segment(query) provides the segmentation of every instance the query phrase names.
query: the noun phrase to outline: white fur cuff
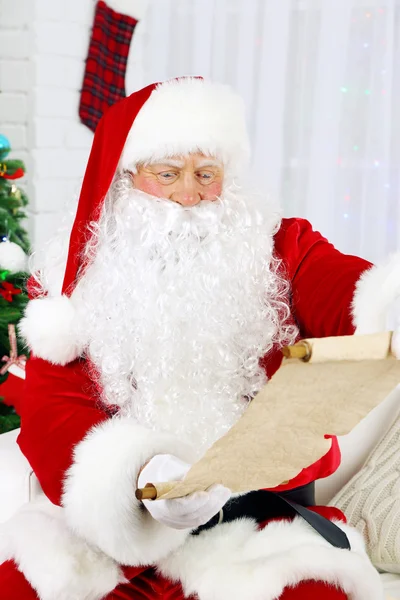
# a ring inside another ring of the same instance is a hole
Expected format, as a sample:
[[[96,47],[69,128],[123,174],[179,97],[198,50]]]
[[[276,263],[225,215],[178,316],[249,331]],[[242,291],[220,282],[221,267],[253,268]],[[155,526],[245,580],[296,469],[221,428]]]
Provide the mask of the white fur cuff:
[[[357,284],[353,300],[353,320],[357,334],[370,334],[384,331],[395,328],[389,322],[395,301],[400,298],[400,253],[391,256],[384,264],[373,267],[363,274]]]
[[[13,559],[41,600],[74,600],[78,599],[99,600],[105,597],[121,583],[126,581],[118,565],[111,559],[71,533],[65,525],[62,509],[51,504],[24,505],[6,524],[0,526],[0,564],[4,561]]]
[[[342,589],[353,600],[384,600],[383,589],[379,576],[366,555],[361,537],[353,528],[339,524],[348,535],[353,551],[335,549],[301,519],[297,518],[292,522],[273,522],[260,532],[252,520],[243,520],[221,525],[188,540],[180,552],[173,554],[159,564],[159,569],[166,577],[181,581],[186,595],[194,594],[200,600],[240,600],[247,598],[254,600],[274,600],[280,597],[285,587],[290,586],[294,587],[304,580],[320,580]]]
[[[147,430],[129,418],[114,418],[91,430],[84,440],[75,447],[74,462],[68,471],[64,489],[63,501],[69,526],[80,536],[123,565],[136,566],[153,564],[181,545],[188,534],[188,530],[180,531],[172,529],[155,521],[135,496],[137,477],[142,466],[156,454],[170,453],[188,462],[192,462],[189,450],[182,448],[182,444],[168,435]]]

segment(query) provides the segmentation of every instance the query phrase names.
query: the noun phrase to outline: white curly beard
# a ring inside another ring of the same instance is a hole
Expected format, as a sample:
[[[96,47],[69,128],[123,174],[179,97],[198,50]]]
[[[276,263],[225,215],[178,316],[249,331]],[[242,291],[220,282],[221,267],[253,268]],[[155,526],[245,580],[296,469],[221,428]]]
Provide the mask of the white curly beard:
[[[266,219],[254,208],[254,198],[246,198],[239,188],[232,186],[216,202],[203,202],[189,209],[163,199],[154,198],[132,188],[129,180],[125,175],[114,183],[108,195],[99,224],[92,232],[92,242],[88,250],[90,263],[75,293],[79,300],[82,329],[87,344],[87,354],[100,379],[104,403],[120,406],[121,411],[151,429],[173,433],[195,447],[199,456],[234,424],[246,407],[248,402],[267,381],[259,361],[275,344],[294,340],[294,328],[286,324],[289,311],[286,301],[287,285],[277,274],[277,261],[272,257],[273,235],[279,223],[279,217],[272,210]]]

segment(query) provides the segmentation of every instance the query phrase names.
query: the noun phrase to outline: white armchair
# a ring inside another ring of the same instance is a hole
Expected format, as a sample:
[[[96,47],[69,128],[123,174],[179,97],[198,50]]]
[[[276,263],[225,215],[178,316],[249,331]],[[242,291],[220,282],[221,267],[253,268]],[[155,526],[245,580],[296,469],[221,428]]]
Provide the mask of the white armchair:
[[[342,455],[342,464],[337,472],[329,478],[319,481],[317,485],[317,504],[327,504],[334,496],[360,469],[369,454],[389,428],[400,411],[400,386],[386,398],[384,402],[356,427],[350,434],[339,439]],[[14,514],[19,507],[28,502],[33,503],[39,500],[43,501],[44,495],[39,483],[28,462],[21,452],[16,442],[19,430],[0,435],[0,522],[5,521]],[[382,574],[389,599],[400,600],[400,575]]]
[[[40,498],[44,499],[44,494],[38,481],[29,463],[20,450],[16,440],[20,430],[15,430],[10,432],[0,435],[0,523],[8,520],[18,509],[22,505],[29,502],[35,502]]]

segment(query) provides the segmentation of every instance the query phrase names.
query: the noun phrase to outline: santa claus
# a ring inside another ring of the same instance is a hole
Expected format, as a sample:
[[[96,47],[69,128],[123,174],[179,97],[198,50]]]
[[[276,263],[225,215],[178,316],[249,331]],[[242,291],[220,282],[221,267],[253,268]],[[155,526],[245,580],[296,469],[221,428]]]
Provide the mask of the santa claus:
[[[192,597],[201,600],[378,600],[384,597],[377,573],[369,561],[358,533],[345,524],[343,515],[336,509],[313,506],[313,482],[336,471],[341,458],[335,437],[327,455],[272,492],[307,506],[320,523],[312,526],[302,517],[274,509],[273,494],[254,493],[230,500],[231,492],[220,485],[182,499],[141,502],[134,497],[138,485],[182,478],[193,463],[238,420],[257,392],[279,367],[281,346],[302,337],[322,337],[385,330],[386,319],[400,290],[400,275],[396,260],[379,269],[359,258],[342,254],[302,219],[281,219],[276,209],[247,184],[249,149],[242,101],[228,87],[189,77],[147,87],[111,107],[97,128],[65,260],[51,260],[31,277],[31,298],[21,328],[32,352],[26,371],[26,394],[22,406],[22,429],[18,441],[52,504],[26,506],[0,531],[0,600],[182,599]],[[324,523],[336,538],[325,534]]]

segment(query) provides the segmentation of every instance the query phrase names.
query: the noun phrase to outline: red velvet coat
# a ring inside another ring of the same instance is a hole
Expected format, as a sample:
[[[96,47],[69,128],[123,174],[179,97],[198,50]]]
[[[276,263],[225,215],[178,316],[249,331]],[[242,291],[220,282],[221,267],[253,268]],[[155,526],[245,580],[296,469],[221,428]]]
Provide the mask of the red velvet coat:
[[[89,429],[110,417],[106,410],[98,404],[93,384],[86,373],[84,360],[77,360],[65,366],[53,365],[41,359],[33,357],[27,363],[25,396],[21,406],[22,427],[18,442],[22,451],[29,461],[49,499],[56,504],[60,504],[64,475],[71,464],[74,446],[84,438]],[[282,261],[282,267],[291,284],[291,295],[290,300],[293,317],[299,327],[300,337],[319,337],[352,334],[354,330],[351,315],[351,306],[356,284],[363,272],[372,265],[357,257],[343,255],[318,233],[313,231],[309,223],[299,219],[284,219],[275,237],[275,253]],[[306,468],[286,486],[278,489],[292,488],[329,475],[336,470],[340,462],[340,454],[336,438],[332,438],[332,449],[316,463]],[[261,361],[270,378],[279,366],[281,357],[278,347]]]

